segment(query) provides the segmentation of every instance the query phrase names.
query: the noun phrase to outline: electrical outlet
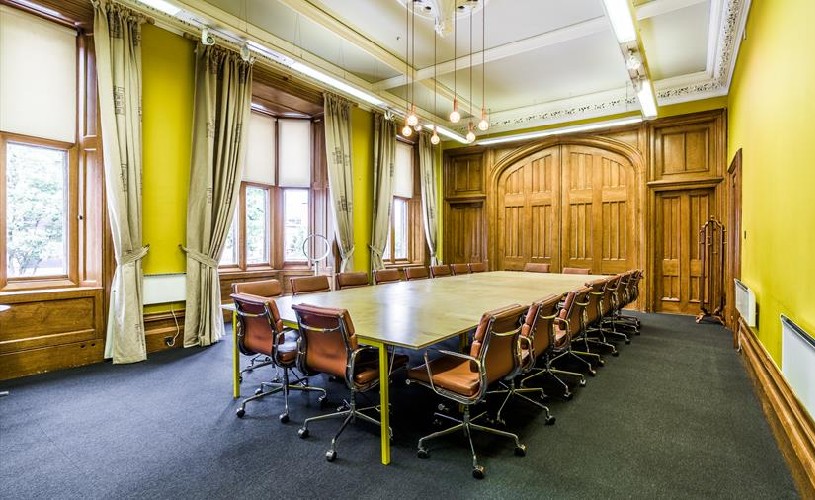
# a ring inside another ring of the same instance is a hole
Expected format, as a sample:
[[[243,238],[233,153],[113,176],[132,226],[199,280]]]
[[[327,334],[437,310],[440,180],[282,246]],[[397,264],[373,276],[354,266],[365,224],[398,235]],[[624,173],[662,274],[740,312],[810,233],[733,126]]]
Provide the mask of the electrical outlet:
[[[166,346],[172,346],[173,344],[173,338],[172,336],[168,336],[164,338],[164,342]]]

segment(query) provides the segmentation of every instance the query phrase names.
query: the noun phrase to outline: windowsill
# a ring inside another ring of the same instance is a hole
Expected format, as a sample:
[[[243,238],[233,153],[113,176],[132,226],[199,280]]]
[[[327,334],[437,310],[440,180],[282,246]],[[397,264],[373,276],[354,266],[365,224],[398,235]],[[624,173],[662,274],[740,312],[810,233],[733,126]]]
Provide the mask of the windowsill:
[[[96,292],[102,290],[102,286],[51,286],[49,287],[15,289],[11,290],[7,288],[0,292],[0,302],[4,298],[33,296],[47,296],[69,294],[85,294],[91,292]]]
[[[27,292],[46,291],[69,289],[83,288],[75,282],[66,278],[61,279],[28,280],[24,281],[12,281],[7,283],[0,291],[0,293]]]

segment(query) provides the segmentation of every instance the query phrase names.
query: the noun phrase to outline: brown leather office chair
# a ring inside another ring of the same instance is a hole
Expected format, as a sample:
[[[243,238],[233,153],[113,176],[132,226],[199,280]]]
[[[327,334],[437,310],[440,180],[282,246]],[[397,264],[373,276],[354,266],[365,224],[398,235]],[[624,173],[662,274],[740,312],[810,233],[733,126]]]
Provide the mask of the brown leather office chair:
[[[470,274],[471,273],[479,273],[488,271],[487,264],[482,262],[478,262],[476,263],[469,263],[468,265]]]
[[[307,374],[322,373],[342,378],[351,392],[351,399],[338,412],[307,418],[298,432],[298,436],[303,439],[309,436],[308,426],[313,422],[332,418],[344,418],[344,422],[331,441],[331,447],[326,453],[326,460],[333,461],[337,458],[337,440],[347,425],[358,418],[380,426],[380,421],[362,412],[379,409],[376,405],[358,409],[356,398],[358,393],[374,389],[379,384],[378,352],[375,347],[358,345],[352,320],[347,310],[321,307],[305,304],[296,304],[291,307],[296,314],[300,336],[298,344],[297,366],[300,371]],[[407,361],[407,356],[396,355],[392,358],[391,367],[403,366]]]
[[[388,268],[390,269],[382,269],[374,271],[374,284],[376,285],[401,281],[401,275],[399,269]]]
[[[277,306],[273,299],[242,293],[234,293],[230,295],[234,302],[238,319],[237,326],[238,348],[243,355],[263,354],[269,357],[274,365],[283,370],[283,382],[265,382],[253,396],[243,400],[235,414],[240,418],[244,416],[247,403],[281,391],[284,393],[285,410],[279,417],[281,422],[285,423],[289,421],[289,411],[288,398],[290,390],[321,392],[320,402],[325,398],[325,389],[308,386],[308,379],[304,377],[291,380],[291,370],[295,367],[297,356],[297,333],[290,330],[284,330]],[[271,390],[264,390],[266,386],[270,386]]]
[[[462,430],[467,437],[473,454],[473,476],[478,479],[484,478],[484,467],[478,464],[472,441],[473,431],[482,431],[514,440],[516,455],[524,456],[527,450],[515,434],[473,423],[486,413],[471,417],[471,407],[485,399],[488,385],[508,377],[517,372],[520,363],[519,340],[523,316],[526,312],[526,307],[516,304],[484,313],[477,327],[469,355],[445,350],[436,351],[441,355],[430,361],[429,352],[424,353],[424,364],[409,371],[408,380],[428,387],[438,394],[462,405],[465,409],[461,421],[444,414],[436,415],[458,422],[453,427],[422,437],[418,444],[418,457],[423,458],[430,457],[425,443],[430,440]]]
[[[591,290],[587,287],[582,287],[567,293],[562,306],[555,321],[559,331],[554,332],[556,336],[561,335],[562,344],[556,341],[553,352],[554,356],[551,361],[554,362],[566,356],[579,361],[586,366],[588,373],[593,376],[597,374],[591,361],[600,366],[604,365],[604,361],[599,354],[583,351],[577,351],[573,349],[573,343],[580,339],[584,329],[583,315],[586,307],[589,303],[587,297]],[[566,333],[564,337],[561,332]]]
[[[238,283],[233,283],[231,287],[232,293],[249,294],[269,298],[282,295],[282,284],[277,279],[269,279],[267,280],[261,280]],[[241,382],[245,373],[251,373],[254,369],[269,365],[273,363],[272,358],[264,354],[256,354],[250,359],[249,364],[241,369],[239,375]],[[260,390],[263,391],[263,383]]]
[[[431,277],[433,278],[449,276],[453,274],[450,266],[441,264],[443,265],[437,265],[429,267]]]
[[[626,330],[623,325],[619,325],[616,316],[619,309],[620,291],[624,275],[618,274],[607,280],[603,291],[602,304],[602,317],[600,318],[599,327],[603,333],[620,340],[623,340],[625,344],[630,344],[630,338]]]
[[[519,369],[504,380],[499,381],[500,389],[487,391],[487,394],[502,394],[506,395],[496,415],[496,421],[505,424],[501,415],[508,402],[514,397],[518,397],[531,403],[543,409],[545,413],[544,425],[551,425],[555,423],[555,417],[550,414],[549,408],[540,401],[530,398],[527,394],[537,394],[543,401],[546,397],[542,388],[517,386],[515,380],[528,374],[535,368],[535,339],[537,326],[544,303],[548,309],[556,308],[561,296],[551,295],[545,299],[531,304],[525,316],[521,330],[520,341],[521,355]],[[544,332],[537,344],[538,348],[544,349],[549,341]],[[550,330],[551,328],[551,320],[554,316],[554,312],[550,319]]]
[[[583,274],[587,275],[591,273],[589,268],[569,267],[563,267],[561,272],[563,273],[561,274]]]
[[[564,389],[563,398],[567,400],[573,399],[570,386],[557,375],[568,375],[576,378],[580,386],[586,386],[586,379],[582,374],[554,369],[551,365],[554,354],[568,348],[568,331],[557,329],[555,324],[558,319],[560,302],[563,296],[553,294],[533,304],[529,309],[537,308],[532,324],[528,315],[522,332],[521,340],[522,358],[524,362],[523,378],[520,384],[523,388],[528,380],[544,375],[548,375],[560,384]]]
[[[340,290],[359,287],[369,286],[368,274],[365,272],[344,272],[336,274],[337,289]]]
[[[469,265],[465,263],[455,263],[450,265],[451,270],[454,275],[470,274],[470,270]]]
[[[428,267],[406,267],[403,269],[406,281],[411,281],[415,280],[428,279],[429,277]]]
[[[603,298],[605,295],[605,289],[608,283],[611,278],[602,278],[586,283],[586,286],[590,288],[587,298],[587,303],[583,317],[583,327],[581,337],[588,352],[590,344],[600,346],[610,351],[613,356],[618,356],[619,352],[615,345],[608,342],[601,324],[603,316]]]
[[[290,279],[292,295],[300,295],[310,293],[331,291],[329,280],[327,276],[323,275],[317,275],[315,276],[295,277]]]
[[[550,271],[550,264],[546,263],[526,263],[523,269],[524,272],[549,273]]]

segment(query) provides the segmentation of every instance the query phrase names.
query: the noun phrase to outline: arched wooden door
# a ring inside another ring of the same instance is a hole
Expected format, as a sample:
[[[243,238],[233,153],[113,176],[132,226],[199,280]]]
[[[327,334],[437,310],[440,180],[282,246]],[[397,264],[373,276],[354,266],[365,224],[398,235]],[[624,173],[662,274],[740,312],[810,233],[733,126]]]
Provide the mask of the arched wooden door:
[[[567,144],[550,147],[522,159],[507,168],[498,178],[497,251],[499,269],[522,269],[525,262],[547,262],[555,272],[566,266],[590,268],[593,273],[604,274],[620,272],[634,267],[635,201],[636,193],[633,167],[623,155],[592,146]]]

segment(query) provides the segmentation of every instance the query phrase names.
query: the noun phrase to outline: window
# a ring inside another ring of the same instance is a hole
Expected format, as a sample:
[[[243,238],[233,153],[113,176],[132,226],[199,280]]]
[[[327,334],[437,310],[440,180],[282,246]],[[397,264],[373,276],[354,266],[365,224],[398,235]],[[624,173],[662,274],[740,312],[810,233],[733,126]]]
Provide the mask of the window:
[[[422,262],[424,258],[424,241],[423,226],[421,214],[421,197],[414,194],[415,179],[414,156],[413,146],[402,142],[397,142],[393,179],[393,190],[394,194],[391,215],[389,234],[384,253],[384,260],[386,264],[400,264],[416,262]]]
[[[250,117],[247,155],[239,198],[231,227],[219,263],[224,271],[247,271],[307,265],[307,258],[303,251],[303,242],[311,232],[312,208],[311,172],[312,168],[312,125],[309,120],[279,119],[254,111]]]

